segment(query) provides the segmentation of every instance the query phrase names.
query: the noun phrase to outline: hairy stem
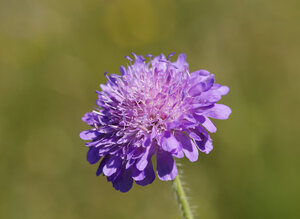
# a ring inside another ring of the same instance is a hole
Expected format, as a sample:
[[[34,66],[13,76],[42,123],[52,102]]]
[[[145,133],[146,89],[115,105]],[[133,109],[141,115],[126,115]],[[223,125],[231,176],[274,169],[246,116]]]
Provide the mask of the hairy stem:
[[[180,207],[180,210],[184,219],[193,219],[193,217],[190,205],[189,204],[186,195],[182,186],[182,184],[180,180],[179,173],[173,181],[173,188],[175,192],[178,203]]]

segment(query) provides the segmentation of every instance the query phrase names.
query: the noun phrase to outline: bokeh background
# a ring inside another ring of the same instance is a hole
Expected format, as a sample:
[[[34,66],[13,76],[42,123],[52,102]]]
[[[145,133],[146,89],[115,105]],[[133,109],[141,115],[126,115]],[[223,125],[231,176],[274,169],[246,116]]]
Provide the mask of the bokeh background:
[[[81,120],[82,115],[94,107],[99,84],[105,82],[104,71],[119,72],[119,66],[126,63],[124,56],[134,52],[138,54],[186,53],[191,70],[207,69],[216,75],[216,82],[230,86],[231,92],[220,101],[231,107],[233,112],[229,120],[215,122],[218,128],[217,133],[212,135],[215,149],[208,155],[201,154],[197,163],[182,161],[183,176],[192,205],[197,218],[215,219],[252,218],[274,219],[279,218],[300,218],[300,156],[299,131],[300,115],[300,60],[300,0],[226,0],[213,0],[209,1],[191,0],[180,1],[158,0],[1,0],[0,5],[0,219],[101,218],[123,218],[138,219],[162,218],[179,219],[180,215],[173,194],[170,183],[157,180],[150,186],[144,187],[135,185],[129,193],[123,194],[114,190],[104,177],[95,177],[97,166],[91,166],[85,160],[87,149],[77,135],[87,127]]]

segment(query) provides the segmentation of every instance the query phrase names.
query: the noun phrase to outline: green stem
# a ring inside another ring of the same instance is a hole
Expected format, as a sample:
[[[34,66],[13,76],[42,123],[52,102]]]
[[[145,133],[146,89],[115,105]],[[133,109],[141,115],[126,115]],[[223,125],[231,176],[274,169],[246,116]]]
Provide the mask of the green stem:
[[[193,217],[191,209],[189,204],[185,193],[180,180],[179,173],[173,181],[173,187],[176,194],[177,200],[180,207],[181,212],[184,219],[193,219]]]

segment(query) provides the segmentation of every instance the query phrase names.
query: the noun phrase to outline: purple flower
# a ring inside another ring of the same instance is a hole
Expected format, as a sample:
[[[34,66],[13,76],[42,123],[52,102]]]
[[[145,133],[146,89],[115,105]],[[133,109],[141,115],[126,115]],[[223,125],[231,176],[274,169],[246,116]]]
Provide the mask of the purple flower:
[[[121,75],[114,74],[106,75],[108,83],[100,85],[102,91],[95,91],[98,95],[97,103],[98,107],[93,111],[85,114],[82,120],[92,127],[88,130],[80,133],[80,137],[84,140],[91,140],[85,144],[90,148],[87,154],[87,161],[94,165],[101,159],[96,175],[104,174],[109,182],[111,181],[115,189],[125,192],[129,191],[134,181],[139,185],[144,186],[153,182],[155,178],[155,174],[151,158],[155,153],[157,166],[156,172],[159,179],[165,181],[174,179],[178,173],[173,157],[180,158],[187,157],[192,163],[198,159],[198,150],[207,154],[213,149],[212,140],[207,132],[216,132],[216,127],[209,118],[222,119],[227,119],[231,112],[230,108],[222,104],[217,104],[222,95],[226,95],[229,91],[228,87],[214,83],[214,75],[205,70],[200,70],[190,73],[188,64],[185,59],[185,54],[180,54],[176,62],[171,62],[169,59],[172,54],[167,58],[163,55],[156,57],[148,56],[150,60],[146,62],[144,57],[133,54],[135,60],[133,64],[120,68]],[[127,57],[131,64],[133,59]]]

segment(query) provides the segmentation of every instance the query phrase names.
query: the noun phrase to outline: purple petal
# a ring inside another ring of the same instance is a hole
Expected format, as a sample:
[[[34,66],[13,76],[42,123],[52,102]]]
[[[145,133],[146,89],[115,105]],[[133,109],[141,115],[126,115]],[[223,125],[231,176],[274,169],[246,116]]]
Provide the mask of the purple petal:
[[[151,137],[152,136],[148,135],[144,137],[143,146],[146,147],[150,146],[151,144]]]
[[[110,176],[116,172],[120,167],[122,163],[122,159],[119,157],[113,156],[115,157],[111,157],[106,163],[103,168],[103,174],[107,176]]]
[[[183,52],[182,54],[179,54],[177,60],[178,67],[179,66],[185,64],[186,64],[186,56]]]
[[[143,156],[144,154],[145,149],[142,147],[137,147],[133,146],[133,148],[127,155],[127,159],[137,159]]]
[[[217,129],[215,125],[213,124],[209,118],[205,117],[205,120],[202,124],[209,132],[214,133],[215,133]]]
[[[207,116],[212,118],[224,120],[224,119],[228,119],[228,118],[232,111],[231,110],[228,106],[221,104],[215,104],[214,107],[209,110],[205,113],[206,115]]]
[[[148,146],[145,151],[142,157],[140,158],[139,159],[136,164],[137,169],[141,171],[145,169],[148,164],[151,160],[152,155],[155,153],[155,148],[152,144],[151,146]]]
[[[120,174],[120,175],[116,180],[112,182],[115,189],[120,191],[124,193],[129,191],[131,188],[133,184],[133,181],[131,173],[131,169],[124,169]]]
[[[201,96],[202,102],[213,103],[217,102],[218,101],[222,98],[222,95],[226,95],[229,91],[229,87],[225,86],[222,86],[218,84],[214,84],[212,88],[206,92],[202,93]]]
[[[204,79],[206,80],[200,80],[202,81],[196,84],[192,87],[189,89],[188,93],[193,97],[200,95],[201,93],[206,91],[210,89],[213,86],[214,82],[214,75],[212,74],[208,76]]]
[[[224,86],[219,84],[214,84],[214,87],[213,85],[212,90],[219,94],[220,95],[224,95],[228,94],[228,93],[230,90],[228,86]]]
[[[188,64],[186,61],[186,56],[183,52],[182,54],[179,54],[178,57],[177,61],[173,63],[179,71],[183,71],[187,68],[188,68],[189,65]]]
[[[86,113],[82,118],[82,121],[86,122],[87,124],[92,126],[95,122],[98,126],[99,121],[98,123],[97,119],[97,115],[95,113],[90,112]]]
[[[158,150],[157,153],[157,174],[159,179],[163,181],[173,180],[176,177],[177,173],[177,169],[176,164],[171,154],[171,153],[163,151],[164,150]]]
[[[134,163],[135,165],[135,160],[133,159],[129,159],[131,160],[128,160],[125,166],[126,169],[128,169],[132,167],[133,165]]]
[[[200,151],[205,153],[208,154],[213,148],[212,141],[210,137],[206,131],[205,131],[203,127],[199,126],[195,129],[191,129],[187,131],[189,135],[195,142]]]
[[[91,140],[96,138],[100,135],[99,134],[96,130],[89,130],[85,131],[82,131],[80,134],[80,138],[83,140]]]
[[[137,169],[141,170],[145,169],[148,163],[148,159],[149,151],[150,147],[148,147],[143,155],[138,161],[136,165]]]
[[[163,136],[161,142],[162,149],[169,152],[173,151],[173,152],[180,148],[179,142],[176,139],[171,132],[167,131],[165,131]]]
[[[217,128],[216,127],[211,121],[210,119],[204,116],[200,115],[196,113],[195,112],[194,116],[196,120],[200,122],[203,126],[204,127],[210,132],[212,133],[216,132]]]
[[[142,172],[143,172],[144,178],[141,180],[135,180],[136,182],[136,184],[143,186],[150,184],[155,180],[155,173],[153,169],[152,161],[150,159],[150,161],[147,166]]]
[[[120,178],[122,173],[123,173],[123,168],[119,168],[115,173],[110,176],[107,176],[107,181],[110,182],[114,182],[115,180],[115,182]]]
[[[146,167],[145,169],[141,171],[139,170],[134,166],[133,165],[132,172],[132,178],[136,181],[140,181],[144,180],[146,176],[145,171]]]
[[[167,123],[167,128],[168,130],[176,128],[180,126],[181,124],[181,122],[177,120],[178,121],[174,121]]]
[[[187,158],[192,162],[196,161],[198,158],[198,152],[197,148],[192,140],[185,134],[181,132],[177,132],[175,136],[178,141],[182,144],[182,149]]]
[[[99,154],[99,150],[95,147],[90,147],[88,152],[87,153],[87,160],[90,164],[94,164],[98,162],[100,158]]]
[[[196,143],[200,151],[205,152],[203,153],[209,154],[210,152],[213,148],[212,142],[211,138],[207,138],[202,141],[196,141]]]
[[[194,72],[191,73],[191,77],[192,79],[197,78],[201,76],[207,76],[211,73],[208,71],[203,69],[199,69],[201,70],[198,70]]]
[[[103,156],[109,153],[110,154],[114,154],[118,149],[119,151],[119,149],[118,145],[114,144],[116,145],[109,145],[105,147],[99,148],[99,155],[102,156]]]
[[[185,114],[187,115],[184,115],[184,119],[185,119],[190,122],[193,123],[197,123],[197,122],[193,115],[189,114]]]
[[[123,77],[126,73],[126,68],[125,67],[121,65],[120,68],[120,72]]]
[[[96,173],[97,177],[98,176],[103,172],[103,168],[107,161],[109,160],[110,156],[108,155],[106,155],[101,161]]]

